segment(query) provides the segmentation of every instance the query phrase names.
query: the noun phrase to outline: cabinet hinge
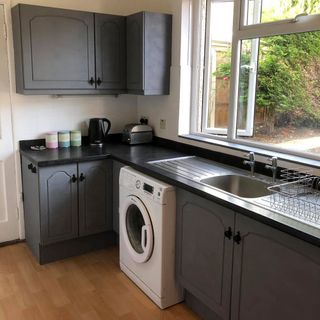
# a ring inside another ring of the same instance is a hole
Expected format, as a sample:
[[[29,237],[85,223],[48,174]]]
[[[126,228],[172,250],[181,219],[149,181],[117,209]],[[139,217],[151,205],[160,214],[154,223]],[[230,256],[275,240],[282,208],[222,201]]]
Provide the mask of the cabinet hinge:
[[[4,39],[7,40],[7,27],[6,23],[3,24],[4,32]]]

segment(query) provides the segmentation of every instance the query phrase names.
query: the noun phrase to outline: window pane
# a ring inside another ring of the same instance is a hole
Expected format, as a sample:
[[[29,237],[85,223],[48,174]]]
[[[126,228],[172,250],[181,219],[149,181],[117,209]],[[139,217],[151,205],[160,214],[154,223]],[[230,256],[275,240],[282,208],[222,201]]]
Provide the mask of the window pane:
[[[292,19],[298,15],[303,13],[312,14],[316,14],[320,13],[320,0],[254,0],[247,0],[247,12],[245,20],[245,25],[248,25],[262,23],[277,21],[287,19]]]
[[[208,60],[207,81],[205,93],[206,95],[206,102],[204,116],[205,131],[209,129],[212,133],[223,134],[227,134],[228,121],[230,78],[231,54],[233,15],[233,1],[225,2],[213,2],[211,3],[210,22],[210,33],[208,49]]]
[[[306,32],[297,34],[283,35],[243,41],[241,55],[240,90],[238,112],[238,138],[265,144],[292,151],[320,154],[320,32]],[[245,67],[255,53],[254,46],[258,47],[257,62],[256,87],[249,84],[248,73],[255,73],[255,67],[252,63],[249,68]],[[241,135],[246,125],[250,130],[250,125],[254,128],[249,136]],[[254,114],[250,121],[249,114]],[[254,101],[251,105],[250,99]]]

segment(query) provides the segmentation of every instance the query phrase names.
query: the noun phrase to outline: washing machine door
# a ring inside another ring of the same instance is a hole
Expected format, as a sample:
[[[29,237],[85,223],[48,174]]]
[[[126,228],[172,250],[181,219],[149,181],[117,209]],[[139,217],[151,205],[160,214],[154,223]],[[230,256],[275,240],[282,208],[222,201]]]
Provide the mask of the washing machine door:
[[[129,254],[134,261],[138,263],[143,263],[148,261],[152,253],[153,249],[153,240],[154,238],[152,225],[150,217],[146,208],[142,201],[137,197],[132,195],[127,197],[125,202],[123,208],[121,223],[121,230],[123,237],[124,243],[126,247]]]

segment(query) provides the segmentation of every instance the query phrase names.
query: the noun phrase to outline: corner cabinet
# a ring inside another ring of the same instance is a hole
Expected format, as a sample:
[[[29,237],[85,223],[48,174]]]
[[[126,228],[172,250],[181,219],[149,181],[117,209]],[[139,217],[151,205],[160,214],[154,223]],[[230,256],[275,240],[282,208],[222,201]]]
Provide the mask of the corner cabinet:
[[[19,4],[12,9],[16,76],[16,88],[18,93],[29,94],[89,94],[106,93],[115,94],[125,92],[125,22],[124,17],[61,9]]]
[[[94,249],[96,244],[100,247],[106,245],[102,242],[106,237],[108,231],[112,232],[112,165],[111,160],[95,161],[68,164],[44,167],[37,167],[26,158],[22,156],[22,173],[26,238],[27,243],[39,261],[43,263]],[[96,242],[101,238],[101,244]]]
[[[145,12],[140,12],[127,17],[127,85],[128,93],[144,95],[162,95],[169,94],[170,88],[171,45],[172,23],[172,16],[168,14]]]
[[[182,190],[178,190],[177,201],[178,228],[177,233],[177,276],[180,283],[187,292],[187,297],[192,296],[188,304],[205,319],[257,320],[284,319],[299,320],[303,319],[314,320],[319,319],[320,307],[318,301],[320,282],[320,249],[314,246],[264,224],[234,212],[217,204]]]

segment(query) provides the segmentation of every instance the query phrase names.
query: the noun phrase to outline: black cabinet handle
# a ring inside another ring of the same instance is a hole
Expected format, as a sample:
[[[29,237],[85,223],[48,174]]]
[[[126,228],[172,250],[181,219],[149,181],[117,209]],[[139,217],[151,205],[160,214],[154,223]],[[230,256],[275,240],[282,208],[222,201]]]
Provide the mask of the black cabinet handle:
[[[81,173],[80,176],[80,180],[81,182],[85,180],[85,177],[83,173]]]
[[[78,182],[77,181],[77,176],[76,178],[75,174],[73,174],[71,179],[72,183]]]
[[[237,233],[233,238],[234,242],[237,242],[235,243],[240,244],[241,240],[241,236],[239,230]]]
[[[97,85],[100,86],[102,82],[99,76],[97,80]]]
[[[27,167],[30,171],[31,170],[32,173],[36,173],[37,171],[36,165],[35,167],[31,162],[30,165],[29,163]]]
[[[91,77],[89,81],[89,84],[94,85],[94,81],[95,82],[93,77]]]
[[[232,231],[231,227],[228,227],[227,231],[226,229],[224,233],[224,234],[226,238],[231,239],[233,234]]]

